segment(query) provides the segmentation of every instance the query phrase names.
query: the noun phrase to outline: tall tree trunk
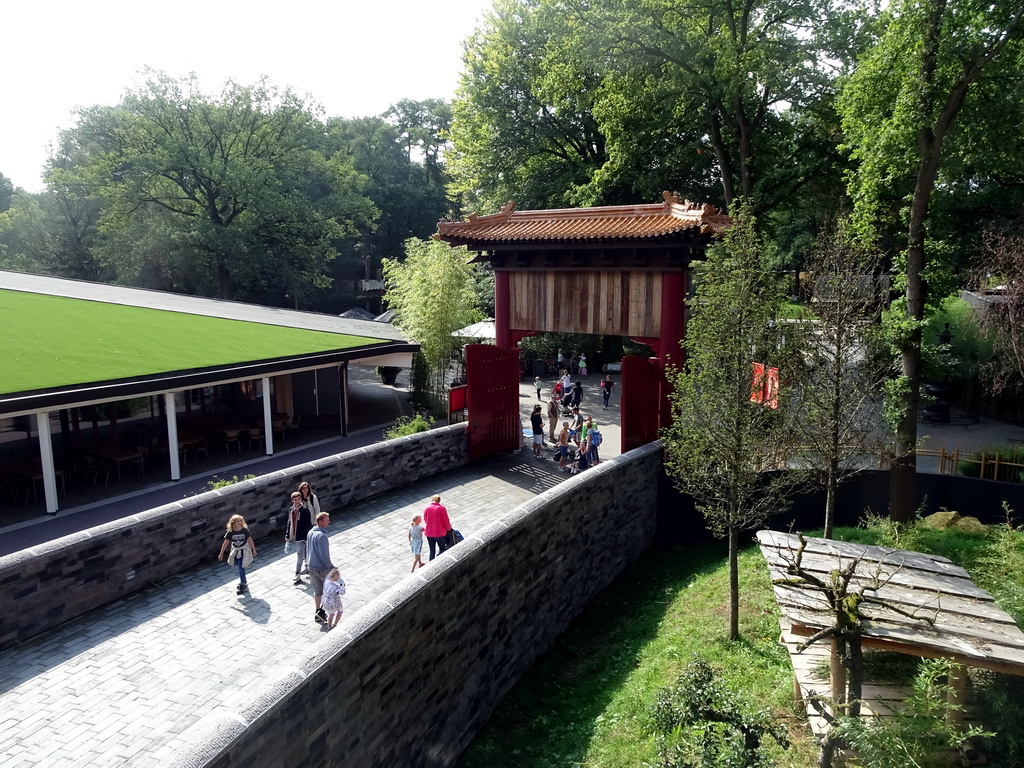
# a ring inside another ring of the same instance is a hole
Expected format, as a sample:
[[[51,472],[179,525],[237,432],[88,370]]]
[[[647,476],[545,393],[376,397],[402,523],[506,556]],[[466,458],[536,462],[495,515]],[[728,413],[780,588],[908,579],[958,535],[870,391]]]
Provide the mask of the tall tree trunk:
[[[918,412],[921,382],[922,336],[920,323],[924,318],[926,287],[924,280],[926,224],[931,194],[933,190],[941,158],[942,140],[963,99],[962,95],[952,115],[948,102],[936,129],[929,122],[919,128],[917,137],[919,156],[917,177],[910,207],[906,274],[906,316],[912,327],[904,338],[901,353],[901,373],[905,381],[900,404],[902,415],[897,429],[895,455],[890,472],[890,518],[897,522],[908,522],[913,519],[916,507],[916,457]],[[920,113],[927,120],[933,113],[935,105],[935,80],[942,20],[946,5],[945,0],[933,4],[925,35],[921,63]]]
[[[233,297],[231,274],[229,269],[224,263],[219,263],[217,267],[218,287],[219,298],[230,301]]]
[[[833,457],[830,461],[830,465],[826,482],[826,502],[824,532],[823,536],[827,539],[831,539],[833,535],[833,531],[835,520],[837,487],[838,483],[838,459]]]
[[[730,593],[729,602],[729,640],[739,640],[738,618],[739,613],[738,553],[739,528],[734,525],[730,525],[728,532],[729,584]]]

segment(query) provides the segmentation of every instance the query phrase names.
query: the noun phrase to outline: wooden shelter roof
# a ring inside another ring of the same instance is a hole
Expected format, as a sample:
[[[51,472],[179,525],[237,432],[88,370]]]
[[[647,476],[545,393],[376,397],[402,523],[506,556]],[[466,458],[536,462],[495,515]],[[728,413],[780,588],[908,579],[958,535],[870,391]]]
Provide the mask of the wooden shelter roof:
[[[878,589],[867,592],[917,619],[880,605],[863,603],[864,647],[928,657],[951,658],[959,664],[1024,676],[1024,634],[986,591],[975,585],[967,572],[944,557],[900,550],[808,537],[801,565],[816,576],[828,578],[829,573],[857,561],[851,589],[877,581]],[[808,637],[833,624],[824,595],[810,588],[774,583],[775,597],[793,634]],[[799,536],[764,529],[756,535],[774,581],[794,578],[786,569],[793,563],[800,545]]]
[[[613,241],[663,240],[685,235],[703,235],[707,237],[721,233],[731,224],[731,220],[714,207],[680,200],[678,195],[663,192],[664,202],[655,204],[530,211],[516,211],[514,202],[510,201],[497,213],[483,216],[472,214],[467,221],[453,222],[440,221],[434,238],[455,245],[464,245],[478,249],[525,243],[593,243]]]

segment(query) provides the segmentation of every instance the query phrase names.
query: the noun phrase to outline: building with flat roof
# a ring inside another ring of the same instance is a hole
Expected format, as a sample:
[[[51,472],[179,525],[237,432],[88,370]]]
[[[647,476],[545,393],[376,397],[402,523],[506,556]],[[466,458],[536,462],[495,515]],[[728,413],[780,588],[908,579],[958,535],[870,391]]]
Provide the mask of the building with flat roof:
[[[41,483],[48,513],[58,510],[58,489],[69,473],[82,471],[127,472],[137,463],[166,460],[170,479],[181,478],[181,462],[190,451],[204,450],[210,441],[257,440],[272,455],[275,436],[309,423],[336,425],[341,435],[347,432],[347,378],[349,365],[410,367],[412,354],[419,348],[391,324],[68,279],[0,271],[0,484],[0,495],[34,494]],[[151,418],[130,431],[117,428],[138,409],[149,411]]]

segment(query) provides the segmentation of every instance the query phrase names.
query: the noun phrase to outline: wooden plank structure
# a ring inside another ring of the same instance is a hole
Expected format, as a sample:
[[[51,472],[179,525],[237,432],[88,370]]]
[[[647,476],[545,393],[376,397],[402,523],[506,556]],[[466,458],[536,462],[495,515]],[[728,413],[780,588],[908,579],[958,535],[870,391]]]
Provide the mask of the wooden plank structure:
[[[808,537],[801,561],[802,567],[819,578],[856,563],[850,591],[866,585],[878,585],[870,593],[897,608],[900,612],[875,604],[862,604],[863,648],[897,652],[921,657],[950,658],[957,664],[1024,676],[1024,634],[1009,615],[998,606],[990,594],[973,583],[969,574],[946,558],[902,550]],[[813,732],[824,733],[827,724],[810,705],[811,693],[828,694],[830,681],[815,674],[823,661],[832,657],[830,644],[819,642],[800,652],[799,644],[833,623],[828,603],[819,591],[775,582],[793,578],[788,571],[801,544],[797,535],[765,530],[756,536],[770,570],[775,596],[782,612],[780,642],[788,648],[794,669],[795,693],[804,700]],[[864,716],[889,714],[908,691],[904,688],[864,683]],[[960,674],[950,695],[961,702],[966,675]]]

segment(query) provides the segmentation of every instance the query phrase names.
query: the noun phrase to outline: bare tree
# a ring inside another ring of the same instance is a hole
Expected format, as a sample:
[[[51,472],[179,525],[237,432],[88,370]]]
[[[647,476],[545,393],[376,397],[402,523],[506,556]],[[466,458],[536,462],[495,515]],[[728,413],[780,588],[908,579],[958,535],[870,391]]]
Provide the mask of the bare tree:
[[[993,345],[993,355],[985,367],[986,376],[994,394],[1021,388],[1024,383],[1024,234],[987,231],[984,236],[984,244],[975,286],[981,292],[996,288],[985,307],[979,314],[981,324]]]
[[[797,423],[803,461],[826,489],[824,536],[831,539],[835,521],[837,491],[842,482],[864,467],[863,456],[876,454],[885,442],[881,427],[879,400],[886,372],[873,365],[867,351],[868,336],[875,326],[884,302],[879,281],[879,260],[876,254],[859,244],[841,224],[825,231],[815,245],[808,266],[812,276],[807,288],[814,302],[806,305],[798,326],[806,368],[796,384],[799,391],[794,397],[793,406],[799,417]]]
[[[816,575],[802,561],[808,543],[803,534],[798,534],[799,546],[787,554],[786,577],[772,580],[774,585],[815,592],[827,602],[831,623],[796,647],[801,652],[814,643],[827,639],[833,643],[830,670],[830,695],[827,700],[820,696],[813,696],[810,702],[830,726],[820,741],[819,768],[831,768],[838,743],[837,725],[842,717],[860,717],[864,677],[863,654],[864,618],[871,618],[864,611],[874,608],[934,624],[939,604],[932,615],[926,617],[917,611],[909,612],[890,601],[879,597],[878,592],[902,570],[902,563],[878,561],[868,575],[862,570],[863,557],[853,557],[844,563],[841,557],[838,566],[823,577]],[[855,575],[862,577],[859,583],[853,583]]]

